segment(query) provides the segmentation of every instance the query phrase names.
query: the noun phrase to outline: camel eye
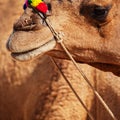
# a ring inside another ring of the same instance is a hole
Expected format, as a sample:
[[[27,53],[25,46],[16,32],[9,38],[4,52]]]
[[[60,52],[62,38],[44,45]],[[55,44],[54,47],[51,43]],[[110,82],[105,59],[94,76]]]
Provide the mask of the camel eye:
[[[95,6],[93,9],[92,16],[93,18],[99,21],[101,21],[105,20],[105,19],[107,16],[109,12],[110,8],[109,7]]]
[[[107,11],[108,12],[105,8],[101,7],[97,6],[99,7],[95,7],[94,10],[94,14],[97,16],[102,16],[106,15]]]

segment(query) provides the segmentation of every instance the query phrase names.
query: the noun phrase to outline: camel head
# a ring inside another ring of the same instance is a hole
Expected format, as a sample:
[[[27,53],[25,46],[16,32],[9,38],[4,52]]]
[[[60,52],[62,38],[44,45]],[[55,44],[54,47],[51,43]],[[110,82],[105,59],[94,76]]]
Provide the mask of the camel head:
[[[119,0],[43,0],[48,6],[48,10],[46,14],[47,17],[55,30],[64,34],[63,37],[63,42],[76,61],[80,62],[91,63],[104,63],[111,64],[120,65],[120,19],[120,9]],[[35,57],[40,55],[47,54],[53,57],[68,59],[67,55],[57,42],[55,40],[53,35],[50,30],[47,26],[43,19],[41,19],[37,13],[30,7],[27,7],[24,12],[21,16],[15,23],[13,27],[13,33],[11,34],[7,43],[7,48],[11,53],[13,57],[18,60],[23,61],[29,60]]]

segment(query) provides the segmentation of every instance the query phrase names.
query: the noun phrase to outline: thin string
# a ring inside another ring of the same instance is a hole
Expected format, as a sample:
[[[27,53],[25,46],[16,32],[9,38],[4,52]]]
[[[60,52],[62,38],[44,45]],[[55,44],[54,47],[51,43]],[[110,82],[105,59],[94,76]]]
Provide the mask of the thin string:
[[[56,39],[56,40],[61,46],[64,50],[75,66],[80,73],[83,77],[84,79],[88,84],[92,90],[93,92],[102,104],[113,120],[118,120],[114,115],[113,113],[108,106],[104,101],[100,95],[95,89],[89,81],[85,74],[84,73],[81,69],[77,64],[73,57],[72,56],[63,43],[61,37],[59,35],[52,26],[47,18],[45,19],[43,15],[41,13],[37,12],[39,16],[43,19],[44,19],[45,22],[49,28],[53,35]]]
[[[56,42],[60,42],[59,43],[62,47],[66,53],[73,63],[80,73],[91,88],[94,93],[105,108],[113,119],[113,120],[117,120],[117,119],[114,115],[113,113],[108,106],[104,101],[100,95],[95,89],[89,81],[85,74],[84,73],[81,69],[77,64],[73,57],[72,56],[63,43],[61,38],[60,38],[58,33],[57,35],[57,33],[48,22],[49,22],[48,19],[46,19],[47,21],[46,22],[48,26],[53,34],[54,36],[55,34],[55,38],[59,41]]]
[[[103,99],[100,95],[95,89],[89,81],[85,74],[84,73],[81,69],[77,64],[76,62],[71,55],[62,42],[60,43],[62,47],[66,52],[69,57],[72,61],[75,66],[81,74],[82,75],[84,79],[88,84],[91,88],[94,93],[102,104],[108,112],[113,119],[113,120],[117,120],[117,119],[114,115],[113,113]]]
[[[87,113],[91,120],[95,120],[94,119],[92,115],[89,111],[84,103],[77,93],[73,87],[70,82],[63,73],[54,59],[55,58],[51,58],[51,60],[55,65],[55,67],[56,65],[59,71],[62,75],[65,80],[71,89],[73,93],[74,93],[76,97],[82,105],[83,107],[87,112]]]

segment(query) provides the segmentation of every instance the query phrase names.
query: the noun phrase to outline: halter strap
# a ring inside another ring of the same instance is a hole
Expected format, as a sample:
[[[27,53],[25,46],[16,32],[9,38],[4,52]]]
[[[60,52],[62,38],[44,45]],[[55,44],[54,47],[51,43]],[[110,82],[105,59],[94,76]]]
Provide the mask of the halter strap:
[[[44,16],[44,15],[39,12],[34,8],[31,6],[40,17],[42,19],[43,19],[46,24],[52,33],[55,38],[56,42],[59,43],[70,59],[76,68],[82,76],[92,90],[95,95],[104,107],[109,114],[113,120],[118,120],[108,106],[100,95],[95,89],[90,82],[84,73],[78,65],[77,63],[72,56],[68,50],[65,46],[63,42],[63,40],[58,32],[56,32],[52,25],[50,23],[49,19]],[[66,81],[71,89],[72,89],[73,92],[79,101],[85,109],[91,120],[94,120],[93,116],[91,114],[87,108],[78,95],[73,88],[69,81],[62,72],[61,70],[53,58],[51,58],[52,60],[55,64]]]

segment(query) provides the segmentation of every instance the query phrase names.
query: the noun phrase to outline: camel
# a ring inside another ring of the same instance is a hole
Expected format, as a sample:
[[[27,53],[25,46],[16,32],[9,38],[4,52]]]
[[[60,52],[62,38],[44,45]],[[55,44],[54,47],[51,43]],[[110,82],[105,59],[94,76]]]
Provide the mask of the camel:
[[[50,59],[48,56],[54,57],[61,69],[74,86],[84,102],[88,108],[93,114],[96,120],[106,120],[111,119],[109,115],[103,114],[105,111],[100,105],[96,99],[93,93],[83,79],[79,74],[74,67],[66,54],[61,47],[55,40],[55,38],[47,26],[44,22],[32,8],[28,7],[24,12],[20,18],[15,23],[13,27],[13,33],[11,34],[7,43],[7,47],[11,54],[14,59],[21,61],[25,61],[30,60],[39,56],[44,58],[40,70],[40,81],[44,81],[41,85],[39,96],[39,100],[41,100],[40,106],[37,111],[40,113],[31,112],[38,115],[35,119],[42,120],[85,120],[89,119],[86,112],[83,107],[79,103],[74,95],[58,71],[56,71],[56,68],[49,63]],[[120,48],[118,42],[120,38],[119,31],[119,1],[117,0],[73,0],[75,1],[69,0],[70,1],[64,0],[53,0],[49,1],[45,0],[45,2],[50,4],[52,8],[50,10],[51,14],[47,17],[50,21],[55,30],[63,33],[63,41],[66,47],[72,55],[77,62],[80,67],[85,66],[86,69],[84,71],[90,79],[91,84],[95,87],[98,86],[94,80],[95,69],[94,67],[103,71],[110,71],[119,76],[119,64],[120,66],[119,57],[119,50]],[[119,110],[118,106],[120,105],[119,98],[118,96],[116,100],[107,99],[115,95],[111,93],[109,96],[106,91],[106,94],[102,95],[110,102],[107,102],[115,115],[119,120],[120,115],[118,114]],[[112,83],[108,87],[107,83],[100,83],[98,85],[103,85],[103,90],[106,90],[110,88],[119,96],[119,86],[112,89]],[[36,99],[38,100],[37,93],[39,92],[33,92],[37,96],[30,101],[28,99],[28,106],[35,106]],[[30,119],[28,116],[29,112],[27,112],[28,117],[23,117],[26,120]],[[29,93],[28,98],[33,97]],[[111,78],[116,79],[112,75]],[[98,77],[101,78],[101,76]]]

